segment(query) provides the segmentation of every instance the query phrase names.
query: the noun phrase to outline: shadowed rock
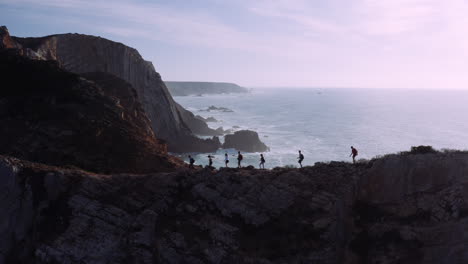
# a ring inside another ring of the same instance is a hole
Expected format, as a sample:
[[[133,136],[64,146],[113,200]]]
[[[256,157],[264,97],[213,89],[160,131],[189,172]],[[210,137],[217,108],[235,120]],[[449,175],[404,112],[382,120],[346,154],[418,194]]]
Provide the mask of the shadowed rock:
[[[12,39],[22,54],[34,59],[55,60],[61,68],[74,73],[81,74],[92,72],[104,72],[112,74],[130,84],[137,92],[140,102],[150,121],[153,130],[158,138],[165,140],[168,144],[171,151],[188,151],[199,146],[205,150],[207,142],[210,146],[216,142],[201,141],[193,135],[192,128],[197,135],[197,131],[201,126],[207,133],[211,130],[201,121],[195,119],[191,113],[179,105],[173,100],[160,76],[156,71],[152,63],[143,59],[137,50],[116,42],[93,36],[78,34],[64,34],[54,35],[38,38],[26,38],[10,37],[6,34],[0,35],[3,40]],[[193,140],[193,144],[184,144]],[[214,129],[211,134],[216,136]]]
[[[437,153],[433,154],[394,155],[354,165],[342,162],[322,163],[300,169],[277,168],[273,170],[235,169],[183,171],[142,175],[96,175],[77,170],[63,169],[0,156],[0,188],[4,194],[0,202],[1,219],[0,232],[3,236],[0,259],[1,263],[77,263],[77,258],[82,263],[334,263],[399,263],[410,264],[466,263],[468,246],[465,233],[468,226],[468,206],[467,193],[468,153]]]
[[[0,89],[0,153],[34,161],[63,166],[70,165],[97,172],[143,172],[171,170],[182,163],[167,155],[167,147],[164,142],[156,139],[152,131],[150,123],[140,104],[132,87],[124,81],[112,75],[94,74],[89,75],[95,82],[89,81],[75,74],[67,72],[57,67],[56,62],[32,60],[19,55],[13,50],[0,50],[0,70],[3,84]],[[103,89],[103,87],[111,85],[112,89]]]
[[[264,152],[270,150],[259,138],[258,133],[253,131],[247,130],[242,130],[234,132],[234,134],[225,136],[225,141],[222,148],[234,148],[240,151],[251,152]]]
[[[198,115],[195,116],[195,117],[204,121],[205,122],[218,122],[218,120],[213,117],[211,117],[203,118],[202,116]]]
[[[181,110],[181,114],[185,121],[187,119],[187,123],[191,129],[192,132],[197,135],[206,136],[219,136],[223,135],[223,131],[217,130],[212,129],[208,127],[205,120],[196,116],[192,113],[188,111],[182,111],[183,107],[178,104],[177,103],[177,107]]]

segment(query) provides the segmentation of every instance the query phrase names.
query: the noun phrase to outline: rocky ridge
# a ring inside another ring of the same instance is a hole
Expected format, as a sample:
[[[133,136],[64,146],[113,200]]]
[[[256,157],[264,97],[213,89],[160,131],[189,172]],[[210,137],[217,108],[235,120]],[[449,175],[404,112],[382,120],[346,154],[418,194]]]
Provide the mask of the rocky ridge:
[[[468,244],[465,234],[468,223],[468,179],[468,153],[436,153],[426,154],[392,155],[355,165],[341,162],[323,163],[301,169],[288,169],[258,170],[251,168],[242,169],[202,170],[140,175],[115,174],[109,175],[90,174],[84,171],[63,169],[4,157],[0,157],[0,187],[5,195],[1,201],[0,212],[9,218],[3,218],[0,232],[4,239],[0,246],[0,263],[293,263],[466,263]]]

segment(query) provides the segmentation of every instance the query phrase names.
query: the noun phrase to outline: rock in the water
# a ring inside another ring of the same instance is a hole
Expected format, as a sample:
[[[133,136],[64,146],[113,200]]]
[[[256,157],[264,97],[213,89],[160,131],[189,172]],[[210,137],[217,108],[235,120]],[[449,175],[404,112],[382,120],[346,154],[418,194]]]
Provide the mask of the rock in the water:
[[[207,109],[203,109],[199,111],[204,111],[208,112],[212,111],[229,112],[234,112],[234,111],[228,108],[224,107],[209,106]]]
[[[222,148],[234,148],[240,151],[251,152],[264,152],[270,149],[260,140],[257,132],[248,130],[241,130],[233,133],[235,134],[225,135],[225,141]]]

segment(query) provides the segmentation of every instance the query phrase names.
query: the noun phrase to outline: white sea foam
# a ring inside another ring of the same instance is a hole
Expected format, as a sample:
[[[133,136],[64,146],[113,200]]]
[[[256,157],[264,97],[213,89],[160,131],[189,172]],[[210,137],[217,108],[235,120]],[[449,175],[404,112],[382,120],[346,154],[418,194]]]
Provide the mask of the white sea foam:
[[[349,160],[350,146],[356,146],[359,151],[359,158],[371,158],[377,155],[407,150],[414,145],[431,145],[436,148],[467,149],[468,141],[468,106],[466,102],[468,91],[393,90],[339,89],[322,89],[320,94],[316,89],[277,89],[273,90],[255,90],[247,95],[211,95],[200,97],[175,97],[175,100],[185,107],[204,117],[214,117],[220,122],[208,123],[211,128],[222,126],[226,129],[230,129],[234,126],[240,126],[234,130],[249,129],[257,131],[261,140],[270,147],[270,152],[265,153],[266,167],[297,165],[298,150],[302,150],[305,156],[304,165],[311,165],[318,161]],[[258,167],[260,153],[245,153],[243,165],[251,164]],[[212,105],[231,109],[235,112],[212,111],[208,112],[198,112],[199,109],[205,109]],[[223,166],[224,149],[216,152],[215,166]],[[208,164],[207,154],[195,155],[198,164]],[[230,167],[236,167],[235,157],[231,157]],[[235,154],[236,150],[228,150],[231,156]]]

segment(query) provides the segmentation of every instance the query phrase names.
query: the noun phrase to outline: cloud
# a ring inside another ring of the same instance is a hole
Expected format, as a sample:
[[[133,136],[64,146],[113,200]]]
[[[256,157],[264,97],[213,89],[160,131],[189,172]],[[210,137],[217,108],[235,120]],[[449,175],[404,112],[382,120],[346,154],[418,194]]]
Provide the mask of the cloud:
[[[105,0],[45,0],[41,1],[29,0],[0,0],[0,2],[15,6],[27,6],[31,8],[51,8],[56,9],[65,14],[70,13],[85,21],[91,20],[96,21],[95,25],[86,22],[82,25],[92,28],[92,30],[123,37],[137,37],[152,40],[168,42],[179,45],[197,46],[201,47],[242,51],[254,54],[260,54],[285,58],[304,58],[303,50],[319,50],[321,44],[314,41],[295,36],[288,33],[273,31],[266,29],[260,34],[238,26],[224,23],[218,14],[211,13],[200,9],[196,10],[192,9],[188,10],[166,5],[151,3],[145,3],[120,0],[113,1],[111,5]],[[308,22],[317,26],[327,27],[311,20]]]
[[[145,1],[117,0],[110,2],[103,0],[0,0],[1,9],[21,10],[23,16],[43,16],[32,21],[53,21],[48,16],[74,29],[124,38],[132,38],[149,43],[166,42],[174,51],[188,47],[208,58],[213,50],[226,62],[247,60],[250,68],[295,80],[299,78],[316,82],[321,79],[345,85],[341,79],[367,82],[370,74],[390,87],[398,80],[414,79],[417,84],[417,76],[430,75],[433,82],[444,83],[443,71],[453,84],[461,80],[468,65],[468,2],[464,0],[352,0],[333,0],[321,1],[299,0],[205,0],[189,7],[186,2],[181,6],[172,2],[159,1],[155,2]],[[391,69],[395,77],[390,80],[384,78]]]
[[[355,27],[361,33],[370,35],[387,36],[391,36],[424,31],[432,24],[437,22],[441,17],[439,12],[442,1],[428,0],[362,0],[356,7],[354,11],[356,12],[357,20]]]
[[[271,1],[259,1],[247,7],[248,10],[253,13],[259,15],[274,18],[278,18],[293,22],[303,27],[302,30],[313,31],[324,33],[337,34],[342,33],[345,28],[332,21],[314,16],[314,6],[306,1],[300,0],[289,0],[287,1],[281,0]]]

